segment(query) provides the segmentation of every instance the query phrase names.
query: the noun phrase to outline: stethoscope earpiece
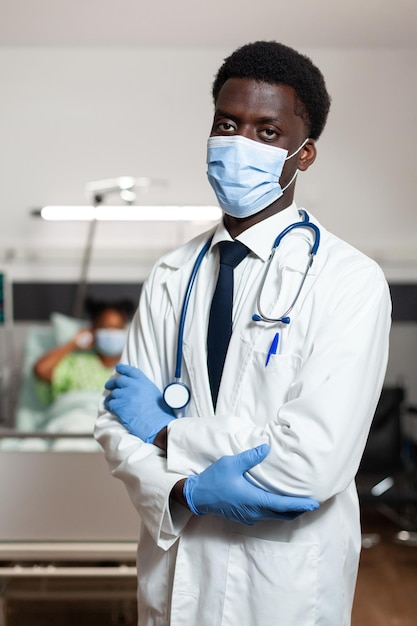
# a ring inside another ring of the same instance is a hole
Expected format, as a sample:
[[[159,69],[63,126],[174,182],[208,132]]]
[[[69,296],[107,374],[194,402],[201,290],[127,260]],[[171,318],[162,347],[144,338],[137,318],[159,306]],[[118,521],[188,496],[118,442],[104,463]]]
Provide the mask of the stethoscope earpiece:
[[[286,317],[279,318],[276,320],[274,321],[279,322],[280,322],[283,324],[289,324],[291,320],[290,321],[290,317],[286,316]],[[252,321],[257,322],[262,321],[262,317],[258,314],[253,314],[252,319]]]

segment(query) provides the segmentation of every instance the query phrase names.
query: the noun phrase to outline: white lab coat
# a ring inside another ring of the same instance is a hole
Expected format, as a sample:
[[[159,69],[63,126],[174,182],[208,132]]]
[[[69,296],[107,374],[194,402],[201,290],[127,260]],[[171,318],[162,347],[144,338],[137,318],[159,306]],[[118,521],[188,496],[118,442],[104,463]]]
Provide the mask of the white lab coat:
[[[209,252],[198,275],[187,318],[184,341],[183,378],[193,391],[186,417],[170,422],[167,459],[159,449],[130,435],[110,413],[100,412],[95,435],[103,446],[113,474],[124,482],[143,523],[138,551],[139,625],[144,626],[349,626],[360,548],[360,527],[357,495],[354,480],[382,385],[387,361],[391,306],[388,287],[379,267],[370,259],[326,231],[321,225],[321,246],[287,327],[281,328],[279,351],[265,368],[266,355],[277,326],[252,322],[263,264],[261,259],[259,276],[242,297],[225,364],[215,416],[211,402],[205,351],[208,311],[215,280],[214,261]],[[191,473],[199,472],[223,455],[240,452],[265,441],[270,442],[271,452],[262,464],[251,469],[252,478],[268,489],[317,498],[322,504],[317,511],[304,514],[291,522],[271,521],[245,526],[213,516],[196,517],[178,503],[169,507],[169,493],[176,482]],[[132,323],[123,360],[141,368],[161,389],[173,380],[178,322],[184,293],[196,255],[208,236],[203,234],[157,263],[142,291],[139,309]],[[273,315],[282,314],[297,289],[306,264],[309,236],[304,229],[292,233],[279,245],[263,295],[264,309]]]

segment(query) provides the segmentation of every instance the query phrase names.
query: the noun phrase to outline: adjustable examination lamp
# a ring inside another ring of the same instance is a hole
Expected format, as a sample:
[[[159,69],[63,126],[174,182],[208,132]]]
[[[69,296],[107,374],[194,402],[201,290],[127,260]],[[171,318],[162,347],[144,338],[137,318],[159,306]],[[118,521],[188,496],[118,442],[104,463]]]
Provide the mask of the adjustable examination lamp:
[[[32,215],[39,216],[48,221],[173,221],[218,221],[221,217],[221,209],[217,206],[185,205],[149,206],[133,204],[137,198],[136,188],[141,189],[146,189],[153,185],[165,185],[166,181],[159,179],[152,179],[144,177],[135,178],[128,176],[124,176],[116,178],[97,181],[88,183],[85,188],[86,194],[90,199],[91,203],[87,206],[77,205],[68,206],[60,205],[49,205],[32,211]],[[124,203],[120,206],[112,205],[105,205],[104,201],[108,195],[116,192]]]
[[[152,179],[145,177],[122,176],[117,178],[95,181],[88,183],[85,188],[86,195],[90,198],[90,204],[86,206],[69,206],[49,205],[32,211],[32,215],[40,217],[48,221],[89,221],[90,224],[82,261],[81,271],[74,304],[74,317],[81,317],[87,282],[87,275],[90,262],[96,225],[97,221],[204,221],[215,222],[221,219],[222,211],[218,206],[192,206],[188,205],[154,206],[133,205],[137,198],[136,189],[142,190],[154,185],[165,185],[166,181],[159,179]],[[117,193],[124,204],[119,206],[115,205],[104,205],[106,196]]]

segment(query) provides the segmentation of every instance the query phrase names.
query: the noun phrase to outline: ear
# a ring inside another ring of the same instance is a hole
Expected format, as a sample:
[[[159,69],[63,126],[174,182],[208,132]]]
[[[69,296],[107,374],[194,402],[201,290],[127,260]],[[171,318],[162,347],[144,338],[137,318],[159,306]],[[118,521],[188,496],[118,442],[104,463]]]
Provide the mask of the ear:
[[[315,140],[309,139],[305,145],[300,152],[298,163],[298,170],[305,171],[312,165],[316,158],[317,153],[316,148]]]

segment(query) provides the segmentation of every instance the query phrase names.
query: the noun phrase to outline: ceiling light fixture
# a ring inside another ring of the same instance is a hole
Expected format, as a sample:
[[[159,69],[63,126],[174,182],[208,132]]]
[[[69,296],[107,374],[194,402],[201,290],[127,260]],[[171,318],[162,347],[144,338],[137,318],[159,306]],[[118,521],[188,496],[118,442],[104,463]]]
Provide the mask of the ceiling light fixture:
[[[155,206],[123,205],[119,206],[111,205],[86,206],[76,205],[72,206],[56,205],[50,205],[32,213],[48,221],[173,221],[217,221],[221,218],[222,212],[220,208],[216,206],[183,205]]]

